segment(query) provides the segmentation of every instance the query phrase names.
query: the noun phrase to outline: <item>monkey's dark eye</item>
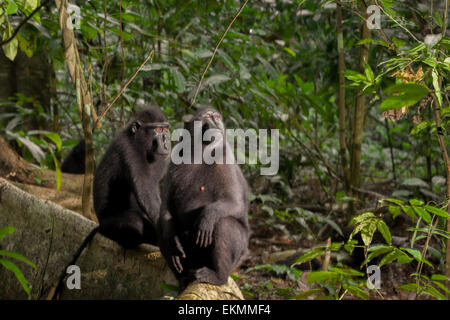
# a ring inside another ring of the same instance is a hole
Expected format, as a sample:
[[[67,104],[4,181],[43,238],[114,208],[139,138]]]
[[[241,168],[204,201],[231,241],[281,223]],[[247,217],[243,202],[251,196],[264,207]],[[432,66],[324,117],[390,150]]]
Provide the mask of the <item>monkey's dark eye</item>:
[[[162,131],[163,130],[159,127],[154,130],[158,133],[161,133]]]

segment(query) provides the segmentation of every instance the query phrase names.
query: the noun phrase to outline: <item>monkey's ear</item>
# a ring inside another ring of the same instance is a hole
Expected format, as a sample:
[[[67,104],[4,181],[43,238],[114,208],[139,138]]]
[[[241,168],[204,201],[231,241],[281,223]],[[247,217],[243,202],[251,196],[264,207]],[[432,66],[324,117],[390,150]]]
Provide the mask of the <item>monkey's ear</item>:
[[[141,123],[139,120],[135,120],[132,124],[130,130],[132,134],[134,134],[138,131],[142,124]]]

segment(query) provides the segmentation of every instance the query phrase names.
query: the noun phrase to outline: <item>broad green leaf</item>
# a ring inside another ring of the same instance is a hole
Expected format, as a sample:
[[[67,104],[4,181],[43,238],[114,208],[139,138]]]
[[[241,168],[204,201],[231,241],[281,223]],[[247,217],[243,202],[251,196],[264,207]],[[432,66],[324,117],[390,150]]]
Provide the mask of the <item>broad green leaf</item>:
[[[389,211],[392,215],[394,219],[401,213],[401,208],[398,206],[389,205],[388,210],[389,208]]]
[[[32,262],[26,258],[22,255],[18,253],[2,250],[0,250],[0,255],[1,255],[13,258],[21,261],[31,266],[35,269],[37,269],[36,265]]]
[[[343,289],[346,290],[355,296],[359,298],[364,300],[368,300],[369,298],[369,294],[360,288],[354,285],[346,284],[348,283],[343,283]]]
[[[436,68],[433,68],[432,73],[433,86],[435,91],[435,94],[437,98],[438,102],[440,108],[442,108],[442,98],[441,89],[439,85],[439,76],[437,71]]]
[[[292,267],[298,264],[300,264],[312,260],[318,256],[319,256],[326,250],[323,248],[318,248],[307,252],[304,254],[297,258],[291,266]]]
[[[364,221],[374,218],[375,216],[373,212],[364,212],[366,213],[362,213],[354,217],[350,220],[349,225],[351,226],[355,224],[358,224]]]
[[[16,228],[12,226],[6,226],[0,229],[0,240],[6,236],[6,235],[11,234],[16,230]]]
[[[361,266],[365,265],[373,259],[381,255],[382,254],[390,252],[394,249],[393,247],[383,246],[375,246],[379,248],[377,248],[370,253],[369,253],[367,257],[361,264]],[[372,247],[368,249],[370,250],[369,251],[374,248],[376,247]]]
[[[397,109],[410,106],[418,102],[425,96],[428,94],[428,88],[420,84],[414,83],[408,83],[396,84],[392,86],[385,90],[386,94],[393,94],[382,101],[381,106],[381,111]]]
[[[48,132],[44,134],[46,135],[45,136],[51,140],[51,141],[55,143],[56,146],[58,151],[60,151],[61,150],[62,142],[60,137],[59,134],[52,132]]]
[[[402,209],[405,213],[406,214],[410,217],[412,221],[415,221],[415,217],[416,218],[413,210],[411,206],[404,205],[406,206],[401,206]]]
[[[409,201],[412,206],[420,206],[424,205],[424,202],[416,199],[410,199]]]
[[[422,262],[422,255],[420,251],[415,249],[407,248],[402,248],[414,257],[414,259],[415,259],[420,262],[421,260]]]
[[[365,245],[368,246],[371,244],[373,236],[377,228],[377,224],[379,220],[380,219],[372,219],[361,231],[361,237]]]
[[[333,272],[327,271],[314,271],[310,273],[307,276],[308,283],[312,283],[321,281],[332,280],[337,278],[337,274]]]
[[[383,236],[386,242],[390,245],[392,245],[392,239],[390,231],[388,227],[384,221],[380,219],[377,223],[377,228]]]
[[[450,277],[448,277],[442,274],[433,274],[431,277],[432,281],[433,280],[445,281],[450,280]]]
[[[424,208],[415,206],[413,207],[414,211],[418,214],[416,215],[420,216],[426,223],[430,224],[431,222],[431,217],[430,215]]]
[[[417,292],[419,288],[416,283],[411,283],[407,284],[401,285],[397,288],[407,291],[412,292]]]
[[[16,13],[18,11],[18,7],[16,3],[14,1],[10,0],[6,8],[6,11],[7,15],[11,15]]]
[[[404,201],[398,199],[390,198],[385,198],[387,199],[383,199],[383,201],[386,201],[394,203],[401,206],[402,205],[404,204]]]
[[[297,295],[291,297],[290,300],[301,300],[306,298],[314,294],[322,292],[322,289],[320,288],[315,288],[317,289],[312,289],[301,293]]]
[[[365,75],[367,79],[370,83],[373,83],[374,81],[374,75],[372,70],[369,64],[367,63],[365,63],[364,67]]]
[[[17,37],[15,37],[10,41],[6,44],[2,46],[5,56],[13,62],[17,54],[18,49],[18,45],[19,45]],[[6,30],[4,32],[3,36],[3,40],[9,39],[13,34],[13,30],[12,27],[8,21]]]
[[[358,72],[348,69],[347,68],[344,72],[344,76],[349,80],[356,82],[366,82],[366,76]]]
[[[440,300],[447,300],[447,298],[435,288],[431,286],[427,286],[423,291],[425,293],[439,299]]]
[[[174,71],[173,69],[173,77],[175,85],[176,91],[177,93],[181,93],[185,91],[186,89],[186,82],[185,78],[181,72],[175,69]]]
[[[290,54],[291,56],[296,57],[296,53],[291,49],[287,47],[283,47],[283,50]]]
[[[425,205],[425,209],[429,212],[438,216],[445,218],[450,218],[450,216],[447,211],[428,205]]]

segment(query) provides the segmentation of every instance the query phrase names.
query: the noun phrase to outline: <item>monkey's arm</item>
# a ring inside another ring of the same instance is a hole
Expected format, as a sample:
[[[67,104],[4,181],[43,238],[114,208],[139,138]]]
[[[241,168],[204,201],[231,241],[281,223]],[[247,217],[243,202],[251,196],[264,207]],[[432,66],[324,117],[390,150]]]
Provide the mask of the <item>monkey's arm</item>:
[[[161,252],[165,257],[168,262],[174,270],[175,269],[179,274],[183,271],[183,267],[181,263],[180,257],[186,258],[186,256],[178,236],[176,233],[173,218],[169,212],[166,208],[162,208],[160,217],[158,221],[158,244],[161,250]]]
[[[209,204],[204,207],[196,222],[197,226],[197,230],[196,243],[201,247],[208,247],[212,242],[212,238],[215,225],[221,219],[225,217],[233,217],[239,220],[244,217],[246,208],[244,202],[235,196],[231,196]]]

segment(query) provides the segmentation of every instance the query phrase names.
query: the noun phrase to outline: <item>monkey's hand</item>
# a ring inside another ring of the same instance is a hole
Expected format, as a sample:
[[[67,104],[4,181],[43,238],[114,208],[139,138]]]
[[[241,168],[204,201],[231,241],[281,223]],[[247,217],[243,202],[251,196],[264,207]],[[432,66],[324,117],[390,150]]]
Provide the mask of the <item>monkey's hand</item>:
[[[197,229],[196,244],[200,246],[201,247],[206,247],[212,244],[212,237],[214,229],[215,223],[215,219],[213,219],[214,215],[201,215],[198,217],[197,224]]]
[[[181,263],[180,257],[185,258],[186,258],[186,256],[178,236],[175,234],[170,242],[169,241],[170,245],[169,254],[170,258],[170,262],[177,272],[180,273],[183,271],[183,267]]]

